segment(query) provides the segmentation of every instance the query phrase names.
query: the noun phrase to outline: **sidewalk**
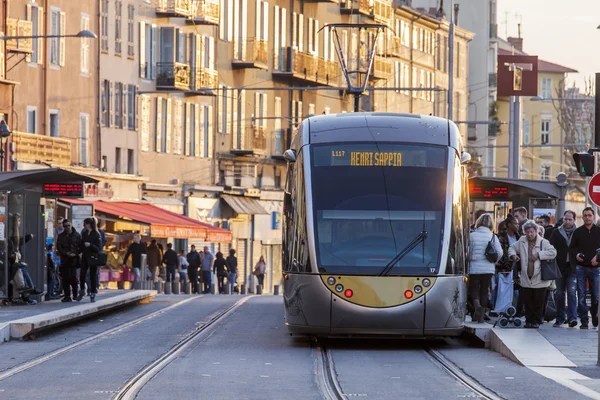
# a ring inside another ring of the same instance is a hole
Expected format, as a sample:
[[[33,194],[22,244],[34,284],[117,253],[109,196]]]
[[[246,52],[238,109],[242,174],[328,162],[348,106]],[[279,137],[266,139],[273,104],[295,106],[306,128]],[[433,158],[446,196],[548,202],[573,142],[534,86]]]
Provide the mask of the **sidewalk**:
[[[156,291],[146,290],[105,290],[98,293],[95,304],[90,302],[89,297],[85,297],[81,302],[62,303],[59,299],[34,305],[12,306],[0,306],[0,343],[13,339],[21,339],[41,331],[51,329],[101,313],[121,308],[128,305],[135,304],[149,300],[152,296],[156,295]]]

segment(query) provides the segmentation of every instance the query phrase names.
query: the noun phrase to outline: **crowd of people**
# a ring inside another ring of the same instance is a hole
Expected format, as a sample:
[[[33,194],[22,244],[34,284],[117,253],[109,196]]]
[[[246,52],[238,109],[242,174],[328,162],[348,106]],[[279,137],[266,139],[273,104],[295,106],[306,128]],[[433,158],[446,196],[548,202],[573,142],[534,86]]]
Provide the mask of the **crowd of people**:
[[[518,317],[525,317],[525,328],[538,328],[545,321],[555,321],[553,327],[567,325],[573,329],[579,324],[580,329],[589,329],[590,313],[593,327],[598,327],[598,302],[600,251],[600,227],[594,223],[595,213],[591,207],[586,207],[582,213],[583,225],[576,227],[577,214],[573,211],[567,210],[555,226],[550,224],[550,217],[545,215],[538,217],[537,221],[528,219],[527,209],[519,206],[499,224],[497,235],[494,231],[494,222],[492,216],[484,211],[477,211],[475,224],[470,235],[469,310],[473,321],[481,323],[506,310],[507,304],[498,302],[499,287],[506,284],[513,285],[514,297],[510,295],[510,303],[516,307]],[[557,278],[552,280],[543,279],[543,269],[551,269],[555,264]],[[587,304],[588,288],[591,299],[591,308]]]

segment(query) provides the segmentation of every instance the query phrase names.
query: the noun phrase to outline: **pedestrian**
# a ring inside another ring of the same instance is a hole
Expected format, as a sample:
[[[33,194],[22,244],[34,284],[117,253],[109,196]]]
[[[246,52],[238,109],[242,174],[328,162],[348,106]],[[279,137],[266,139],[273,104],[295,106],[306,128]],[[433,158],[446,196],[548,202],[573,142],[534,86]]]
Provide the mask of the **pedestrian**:
[[[561,273],[562,277],[556,280],[555,300],[557,315],[556,320],[553,326],[558,327],[568,322],[569,327],[575,327],[577,324],[577,292],[576,259],[569,254],[569,249],[576,226],[575,224],[576,216],[575,212],[571,211],[565,211],[562,225],[553,231],[549,242],[556,248],[557,252],[556,261]],[[567,307],[565,309],[565,299],[567,303]]]
[[[167,243],[167,250],[164,254],[162,259],[162,263],[166,265],[166,281],[168,282],[175,281],[175,276],[176,270],[178,263],[178,257],[176,252],[172,248],[172,243]]]
[[[226,260],[227,266],[228,269],[230,274],[228,278],[228,280],[231,286],[231,293],[235,293],[235,284],[237,277],[238,272],[237,265],[237,258],[235,255],[236,251],[234,249],[230,249],[229,251],[229,255]]]
[[[214,259],[213,254],[209,250],[208,246],[205,246],[203,251],[202,258],[202,281],[204,286],[203,291],[204,294],[210,293],[211,289],[212,281],[212,275]]]
[[[150,279],[153,280],[157,278],[157,268],[161,263],[162,256],[161,251],[157,244],[157,241],[153,239],[150,244],[147,248],[147,264],[149,268],[150,274],[151,275]]]
[[[470,233],[471,253],[469,280],[469,293],[473,307],[473,311],[472,318],[473,322],[484,323],[484,313],[488,305],[488,295],[491,284],[492,277],[495,272],[495,264],[503,255],[503,250],[500,242],[498,238],[492,231],[494,222],[490,214],[482,214],[475,223],[475,231]],[[488,255],[487,249],[490,244],[496,253],[496,257],[492,261],[490,253]]]
[[[185,250],[181,249],[178,258],[178,266],[180,277],[180,282],[183,282],[185,286],[187,283],[187,275],[189,264],[186,257]]]
[[[525,328],[538,328],[542,322],[543,318],[544,303],[546,299],[547,288],[551,285],[552,281],[546,281],[541,279],[541,261],[546,260],[553,260],[556,256],[556,249],[552,246],[548,240],[542,238],[538,233],[538,226],[532,221],[528,221],[523,226],[524,235],[514,244],[509,249],[509,258],[516,262],[520,261],[519,275],[521,288],[519,296],[523,298],[523,302],[525,309],[526,323]]]
[[[83,297],[85,292],[85,280],[84,278],[89,269],[90,283],[89,289],[90,291],[90,298],[91,302],[95,302],[95,297],[97,293],[98,286],[97,279],[98,275],[97,271],[100,266],[97,262],[98,255],[102,253],[102,240],[96,224],[96,220],[92,218],[86,218],[84,221],[84,225],[85,231],[81,238],[81,256],[80,287],[79,294],[76,299],[79,303]]]
[[[513,280],[514,293],[517,299],[517,315],[521,316],[524,315],[524,308],[521,297],[519,295],[519,291],[520,287],[518,279],[518,274],[514,274],[513,263],[509,258],[508,251],[509,247],[518,241],[521,236],[519,233],[519,225],[517,219],[512,214],[508,214],[505,220],[506,230],[507,231],[498,233],[498,238],[503,250],[503,255],[500,260],[496,265],[496,269],[499,274],[513,274],[512,280]],[[501,281],[500,276],[498,276],[498,282]]]
[[[67,219],[63,219],[63,232],[58,236],[57,245],[57,249],[61,259],[60,272],[63,284],[64,296],[61,302],[72,302],[71,293],[71,288],[74,299],[78,297],[78,284],[76,274],[79,267],[79,256],[82,236],[72,228],[72,223]]]
[[[594,223],[595,215],[594,210],[590,207],[586,207],[583,211],[582,216],[584,225],[576,228],[571,239],[570,248],[570,255],[575,258],[577,263],[576,270],[577,283],[578,311],[581,324],[580,329],[588,329],[589,325],[588,308],[586,301],[587,289],[588,282],[591,293],[591,305],[592,323],[594,327],[598,327],[598,300],[599,296],[598,291],[599,276],[598,263],[596,256],[597,249],[600,248],[600,228]]]
[[[218,289],[220,294],[225,294],[225,286],[224,279],[228,276],[228,272],[227,263],[223,256],[222,252],[216,252],[216,260],[214,261],[214,265],[213,269],[214,273],[216,273],[218,281]]]
[[[134,234],[134,242],[130,244],[127,251],[123,263],[125,267],[127,262],[130,255],[132,256],[132,271],[134,274],[134,282],[139,282],[141,277],[141,263],[142,255],[147,253],[147,249],[145,244],[141,242],[141,236],[138,234]],[[135,289],[135,284],[133,284],[131,289]]]
[[[47,249],[46,265],[47,269],[47,292],[45,296],[45,301],[53,300],[58,298],[54,292],[55,283],[56,265],[54,260],[53,245],[49,244],[46,249]]]
[[[551,223],[551,219],[549,215],[541,215],[539,218],[540,224],[543,228],[544,230],[544,234],[542,235],[545,239],[549,240],[555,228]]]
[[[521,236],[524,234],[523,229],[524,224],[529,221],[528,218],[528,212],[526,208],[524,207],[518,207],[513,210],[513,214],[515,218],[516,218],[519,224],[519,235]]]
[[[257,278],[258,280],[258,284],[263,287],[264,287],[264,278],[266,271],[266,264],[264,256],[261,255],[259,260],[254,269],[254,274]]]
[[[189,278],[191,283],[192,289],[192,293],[200,293],[200,287],[198,279],[198,269],[201,265],[201,259],[200,255],[197,251],[195,245],[191,245],[191,251],[187,255],[187,260],[189,265],[188,270]]]

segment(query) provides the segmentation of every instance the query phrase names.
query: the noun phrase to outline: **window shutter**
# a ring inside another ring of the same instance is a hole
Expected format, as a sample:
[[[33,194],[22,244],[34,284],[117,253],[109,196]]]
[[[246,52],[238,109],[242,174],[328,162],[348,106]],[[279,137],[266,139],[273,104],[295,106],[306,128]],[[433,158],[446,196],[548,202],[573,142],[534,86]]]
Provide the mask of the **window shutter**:
[[[307,51],[310,53],[314,52],[313,51],[313,23],[314,23],[312,18],[308,18],[308,40]]]
[[[263,18],[263,29],[262,33],[264,42],[269,40],[269,34],[268,36],[269,30],[269,5],[267,2],[263,2],[263,7],[264,11]]]
[[[197,146],[196,155],[202,157],[206,157],[205,148],[205,131],[206,133],[205,125],[205,106],[201,106],[197,104],[195,105],[196,109],[196,140]]]
[[[191,104],[186,102],[184,105],[185,109],[185,113],[184,132],[183,132],[185,139],[183,146],[184,146],[183,153],[185,155],[192,155],[191,149],[190,147],[192,142],[194,142],[190,140],[190,116]]]
[[[38,45],[37,50],[38,48],[37,61],[39,65],[43,64],[44,56],[43,58],[44,52],[44,38],[40,38],[36,40]],[[43,33],[44,17],[44,11],[43,7],[37,7],[38,17],[38,30],[37,34],[40,35],[39,34]]]
[[[304,43],[303,24],[303,14],[299,14],[298,19],[298,49],[301,53],[302,52],[304,48],[303,43]]]
[[[166,120],[166,133],[165,131],[166,139],[166,153],[170,153],[171,151],[171,142],[172,120],[172,99],[168,97],[167,101]]]
[[[122,110],[122,124],[121,128],[128,129],[128,110],[129,106],[128,95],[128,86],[126,83],[122,83],[122,98],[121,103],[122,101],[122,107],[121,112]]]
[[[151,50],[150,55],[147,55],[147,60],[149,57],[150,66],[149,70],[151,79],[156,79],[157,73],[157,64],[156,66],[157,58],[157,43],[158,29],[156,25],[152,25],[151,34],[152,38],[151,43]]]
[[[240,103],[241,123],[240,132],[239,134],[243,141],[246,135],[246,119],[245,115],[246,103],[246,94],[244,89],[243,88],[240,92]]]
[[[261,17],[262,12],[261,7],[261,0],[256,0],[255,7],[256,18],[255,25],[255,37],[258,41],[262,38],[261,33],[262,24]]]
[[[268,112],[267,114],[268,106],[268,98],[266,93],[262,95],[262,125],[265,130],[267,129],[267,120]]]
[[[156,100],[156,123],[155,130],[156,134],[155,149],[158,153],[162,151],[162,110],[163,98],[159,96]]]
[[[140,137],[141,145],[141,150],[146,152],[149,151],[149,133],[147,121],[149,118],[149,109],[148,98],[145,94],[141,96],[139,96],[138,100],[141,104],[141,111],[140,115],[141,121]]]
[[[298,17],[297,13],[293,12],[292,15],[292,47],[297,47],[297,37],[298,21]]]
[[[61,39],[60,37],[60,45],[59,49],[60,53],[60,63],[59,61],[60,66],[65,66],[66,52],[66,40],[63,36]],[[60,27],[59,34],[62,35],[66,35],[66,13],[64,12],[60,12]]]
[[[287,36],[286,38],[287,32],[287,25],[286,21],[287,15],[287,11],[284,7],[281,10],[281,35],[280,46],[283,48],[287,46]]]
[[[107,97],[108,101],[108,105],[107,109],[108,115],[108,121],[109,125],[107,126],[111,127],[114,126],[114,121],[113,119],[115,114],[113,111],[114,102],[113,95],[115,92],[114,82],[113,84],[112,80],[110,83],[109,81],[109,92]]]
[[[233,89],[231,90],[232,122],[231,120],[232,129],[231,129],[233,137],[237,136],[239,134],[239,130],[238,105],[239,107],[238,97],[234,94],[236,94],[237,90]]]
[[[302,101],[299,101],[297,102],[298,106],[298,120],[300,124],[302,122],[303,114],[302,105]]]
[[[317,20],[315,20],[313,30],[314,28],[313,35],[314,39],[313,40],[314,51],[315,55],[319,56],[319,42],[318,38],[317,33],[319,29],[319,21]]]
[[[207,108],[208,110],[208,114],[207,118],[208,122],[208,131],[207,135],[208,145],[208,152],[207,156],[208,158],[212,158],[213,148],[213,107],[209,105]]]
[[[325,61],[329,61],[330,59],[330,51],[329,30],[328,28],[324,28],[323,33],[323,57]]]
[[[27,4],[26,7],[26,20],[31,22],[32,20],[32,6],[31,4]],[[31,56],[32,55],[28,54],[26,56],[26,62],[31,62]],[[32,32],[32,35],[36,35],[36,32]],[[39,27],[39,23],[42,21],[38,21],[38,25]],[[35,40],[37,39],[32,39]]]
[[[138,132],[139,126],[138,120],[138,116],[140,109],[139,97],[137,94],[139,90],[139,86],[133,86],[134,90],[134,102],[133,100],[134,106],[133,118],[134,122],[134,130]]]
[[[219,133],[224,134],[222,120],[223,122],[223,99],[225,94],[223,88],[224,90],[224,85],[219,85],[219,88],[217,98],[218,116],[218,120],[217,129]]]
[[[145,73],[146,69],[146,31],[145,22],[141,20],[140,24],[139,37],[139,64],[140,68],[139,75],[142,78],[147,78]]]
[[[213,71],[215,70],[215,46],[214,37],[210,36],[212,37],[209,37],[209,61],[208,68]]]
[[[224,133],[229,134],[231,134],[232,129],[232,119],[231,117],[233,105],[233,89],[232,89],[228,87],[227,90],[227,94],[225,98],[225,100],[227,104],[227,111],[226,116],[227,118],[225,122],[226,126],[225,128],[226,132]]]
[[[173,154],[182,154],[182,122],[182,102],[179,100],[175,100],[175,107],[174,111],[175,117],[175,121],[173,134],[174,138],[174,145]]]

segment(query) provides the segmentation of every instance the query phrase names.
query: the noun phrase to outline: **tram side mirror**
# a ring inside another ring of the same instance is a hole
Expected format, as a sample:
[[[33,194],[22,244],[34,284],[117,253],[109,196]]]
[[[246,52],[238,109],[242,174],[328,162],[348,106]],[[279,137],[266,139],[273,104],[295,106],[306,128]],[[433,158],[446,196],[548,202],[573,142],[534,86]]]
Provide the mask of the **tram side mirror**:
[[[296,156],[295,152],[291,149],[289,149],[285,151],[283,156],[286,161],[293,163],[296,161]]]
[[[469,153],[465,152],[463,152],[461,156],[461,164],[464,164],[462,165],[469,163],[471,160],[471,155]]]

